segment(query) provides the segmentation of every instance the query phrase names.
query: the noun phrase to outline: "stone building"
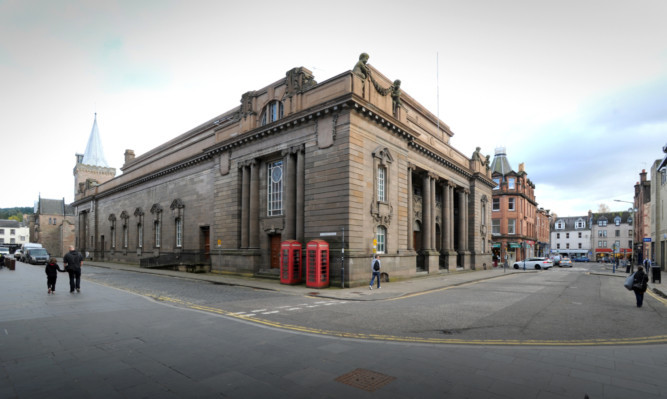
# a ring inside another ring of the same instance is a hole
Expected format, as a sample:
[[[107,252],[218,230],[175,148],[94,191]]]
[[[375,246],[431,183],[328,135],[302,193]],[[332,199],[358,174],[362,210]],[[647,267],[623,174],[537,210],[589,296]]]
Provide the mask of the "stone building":
[[[50,255],[59,257],[64,255],[68,250],[68,245],[75,245],[75,218],[73,208],[65,203],[64,199],[46,199],[40,197],[35,206],[35,213],[28,216],[28,223],[30,230],[30,242],[39,243],[45,248]]]
[[[632,212],[626,211],[600,213],[593,213],[589,211],[589,217],[591,229],[591,247],[595,256],[594,261],[608,261],[616,258],[625,259],[631,259],[632,253],[633,221],[634,216]]]
[[[495,154],[491,168],[494,185],[492,197],[492,219],[493,253],[495,259],[502,260],[507,259],[509,264],[530,257],[536,256],[537,250],[538,234],[536,226],[537,220],[537,204],[534,193],[535,186],[528,178],[524,168],[524,164],[519,164],[519,171],[515,172],[508,161],[505,148],[501,147],[495,149]]]
[[[317,238],[330,244],[329,262],[332,284],[351,286],[368,284],[370,259],[373,252],[383,253],[383,270],[393,278],[405,278],[427,273],[431,274],[490,265],[490,207],[492,182],[487,159],[478,150],[469,158],[449,145],[453,134],[449,127],[401,89],[399,80],[391,81],[367,63],[368,56],[363,54],[354,68],[317,84],[310,71],[302,67],[289,70],[282,79],[242,95],[240,105],[141,155],[127,151],[121,175],[98,185],[79,185],[75,201],[81,248],[96,258],[159,267],[199,264],[216,271],[278,276],[280,242],[291,239],[304,245]]]
[[[640,174],[640,180],[635,184],[634,196],[633,200],[635,209],[637,209],[636,222],[634,234],[634,243],[636,251],[636,262],[641,263],[645,258],[650,258],[651,242],[651,222],[650,217],[651,185],[651,181],[647,179],[647,173],[645,169]]]
[[[651,168],[651,203],[651,239],[652,237],[650,252],[652,258],[664,271],[667,264],[667,162],[667,145],[664,145],[662,151],[666,154],[662,160],[655,160]]]

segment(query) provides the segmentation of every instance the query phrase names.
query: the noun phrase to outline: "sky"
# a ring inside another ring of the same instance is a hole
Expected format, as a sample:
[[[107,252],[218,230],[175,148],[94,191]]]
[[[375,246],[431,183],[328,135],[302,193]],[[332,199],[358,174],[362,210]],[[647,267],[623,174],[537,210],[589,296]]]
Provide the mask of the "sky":
[[[319,83],[353,68],[361,51],[370,54],[369,63],[390,79],[401,79],[403,90],[444,121],[455,133],[449,144],[470,157],[477,146],[492,158],[497,147],[505,147],[510,164],[516,171],[521,162],[535,187],[537,205],[561,216],[578,216],[605,204],[613,211],[631,207],[612,200],[632,201],[639,173],[666,155],[661,151],[667,140],[667,0],[620,1],[446,0],[313,2],[256,0],[252,2],[190,1],[0,0],[0,129],[4,187],[0,199],[0,207],[32,206],[39,197],[73,201],[75,154],[84,152],[96,114],[107,163],[120,174],[126,148],[134,150],[137,156],[239,105],[242,93],[261,88],[284,77],[290,68],[302,66],[311,70]]]

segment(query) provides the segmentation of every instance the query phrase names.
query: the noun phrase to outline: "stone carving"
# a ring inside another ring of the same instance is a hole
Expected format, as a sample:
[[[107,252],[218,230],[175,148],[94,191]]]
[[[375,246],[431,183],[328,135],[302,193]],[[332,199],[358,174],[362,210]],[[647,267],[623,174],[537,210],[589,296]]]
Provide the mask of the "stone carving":
[[[181,209],[185,207],[185,206],[183,202],[180,198],[176,198],[178,199],[174,199],[171,204],[170,207],[171,210],[177,209]]]
[[[137,207],[134,212],[134,216],[136,217],[139,216],[143,216],[144,214],[144,213],[141,207]]]
[[[292,97],[293,95],[302,93],[307,90],[315,86],[317,83],[314,79],[313,75],[306,68],[301,67],[299,68],[294,68],[286,73],[286,81],[287,87],[283,99]]]
[[[243,94],[241,100],[240,115],[238,116],[245,118],[250,115],[254,115],[257,113],[253,109],[252,100],[255,94],[252,90]]]
[[[374,200],[371,206],[371,214],[375,222],[382,225],[388,227],[392,221],[393,209],[392,204],[384,203],[379,203]]]
[[[401,98],[401,88],[400,90],[401,81],[397,79],[394,81],[392,85],[387,88],[383,88],[372,76],[370,68],[366,65],[369,58],[368,53],[362,53],[359,57],[359,59],[352,71],[354,75],[358,76],[365,83],[367,78],[371,81],[374,87],[379,94],[383,96],[391,95],[392,101],[392,112],[395,117],[397,115],[399,108],[403,108]],[[365,96],[365,84],[363,85],[362,96]]]
[[[162,209],[161,205],[157,204],[153,204],[150,210],[150,213],[155,214],[161,213],[163,209]]]
[[[368,53],[361,53],[359,57],[359,61],[355,65],[352,71],[352,73],[360,78],[364,81],[370,76],[370,70],[366,64],[367,64],[369,57]]]

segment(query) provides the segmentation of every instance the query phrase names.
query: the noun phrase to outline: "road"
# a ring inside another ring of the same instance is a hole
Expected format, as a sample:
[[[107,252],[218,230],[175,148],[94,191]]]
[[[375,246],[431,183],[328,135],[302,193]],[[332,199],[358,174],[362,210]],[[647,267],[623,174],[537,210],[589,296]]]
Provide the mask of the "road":
[[[273,325],[296,326],[323,334],[385,337],[392,340],[397,337],[414,342],[461,341],[465,343],[492,341],[530,341],[564,343],[579,341],[631,339],[664,335],[667,330],[667,307],[661,302],[649,299],[641,310],[634,306],[634,294],[623,288],[621,279],[593,273],[606,269],[606,264],[577,264],[572,268],[556,268],[535,273],[513,274],[507,276],[385,301],[343,301],[224,285],[208,284],[189,280],[95,268],[86,273],[86,278],[99,283],[167,301],[172,304],[260,321]]]
[[[355,397],[540,398],[655,398],[667,396],[667,380],[658,377],[667,372],[667,347],[663,344],[621,345],[619,339],[653,336],[664,332],[665,304],[649,296],[644,309],[635,308],[633,295],[621,287],[622,278],[594,275],[597,265],[516,274],[389,300],[342,301],[110,269],[86,267],[81,294],[68,294],[64,276],[59,279],[57,295],[47,296],[43,267],[17,264],[17,271],[0,270],[0,398],[118,397],[166,398],[187,397],[323,397],[328,398]],[[576,343],[585,338],[584,347]]]

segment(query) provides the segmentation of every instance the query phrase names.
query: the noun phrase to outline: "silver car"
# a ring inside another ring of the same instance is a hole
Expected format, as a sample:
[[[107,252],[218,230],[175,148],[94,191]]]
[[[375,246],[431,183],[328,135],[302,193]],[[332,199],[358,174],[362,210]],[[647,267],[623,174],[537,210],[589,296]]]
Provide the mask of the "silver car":
[[[524,260],[526,261],[518,261],[513,264],[513,269],[523,269],[525,264],[525,269],[530,269],[539,270],[543,269],[545,270],[553,267],[553,263],[550,258],[544,257],[534,257]]]

